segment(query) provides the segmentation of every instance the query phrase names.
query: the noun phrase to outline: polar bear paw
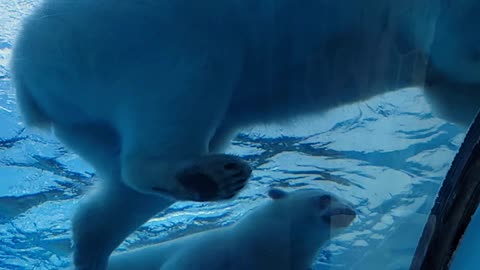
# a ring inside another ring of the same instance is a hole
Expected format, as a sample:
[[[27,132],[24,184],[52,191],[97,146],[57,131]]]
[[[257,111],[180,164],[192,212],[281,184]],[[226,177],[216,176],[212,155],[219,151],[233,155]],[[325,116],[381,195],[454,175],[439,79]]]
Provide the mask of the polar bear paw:
[[[215,201],[228,199],[234,197],[246,184],[251,175],[252,170],[248,163],[240,158],[230,155],[208,155],[189,162],[178,169],[175,175],[175,179],[180,189],[177,193],[175,197],[181,200],[204,201]]]

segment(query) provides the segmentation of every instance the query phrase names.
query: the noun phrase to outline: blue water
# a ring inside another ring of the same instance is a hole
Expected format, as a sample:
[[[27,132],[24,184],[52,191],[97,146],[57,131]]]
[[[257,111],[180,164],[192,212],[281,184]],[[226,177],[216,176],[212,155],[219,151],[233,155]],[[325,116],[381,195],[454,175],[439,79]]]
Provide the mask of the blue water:
[[[351,227],[321,250],[314,269],[407,269],[436,194],[464,135],[465,130],[433,116],[420,89],[402,89],[359,103],[341,107],[324,114],[305,117],[280,125],[261,125],[244,130],[235,140],[227,152],[242,156],[254,166],[254,175],[247,187],[235,200],[223,203],[177,203],[163,215],[153,219],[128,238],[120,248],[125,249],[136,247],[205,229],[231,224],[265,199],[268,188],[274,186],[290,190],[302,187],[320,187],[339,195],[354,204],[359,214]],[[18,21],[31,7],[32,1],[0,0],[0,269],[57,269],[67,266],[70,260],[70,218],[79,200],[97,180],[92,169],[75,155],[67,150],[50,134],[24,128],[18,113],[9,74],[6,67]]]

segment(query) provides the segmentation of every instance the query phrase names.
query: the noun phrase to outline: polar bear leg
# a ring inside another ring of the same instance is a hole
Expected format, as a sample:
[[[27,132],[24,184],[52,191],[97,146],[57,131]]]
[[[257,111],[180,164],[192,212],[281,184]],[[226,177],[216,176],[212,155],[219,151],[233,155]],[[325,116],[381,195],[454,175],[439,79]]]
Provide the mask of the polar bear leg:
[[[111,252],[131,233],[138,227],[147,221],[153,216],[169,206],[174,201],[163,197],[141,194],[125,186],[120,178],[118,163],[118,139],[115,133],[105,125],[95,124],[66,126],[54,125],[55,135],[65,144],[89,162],[93,164],[102,178],[91,194],[83,198],[73,218],[74,262],[77,270],[84,269],[95,270],[106,269],[106,263]]]
[[[232,127],[231,125],[227,123],[223,123],[220,127],[218,127],[215,133],[211,139],[210,140],[208,146],[209,153],[222,153],[230,144],[237,134],[237,129]]]
[[[19,78],[20,76],[13,79],[16,90],[16,98],[23,118],[28,126],[33,126],[37,127],[42,128],[50,127],[51,121],[49,118],[39,106],[29,92],[29,90],[26,86],[25,82]]]
[[[118,177],[113,174],[118,174],[119,170],[120,141],[118,135],[113,128],[105,124],[97,123],[65,125],[61,125],[56,123],[53,126],[54,133],[58,139],[70,149],[81,157],[95,168],[97,174],[101,175],[103,181],[121,181]]]
[[[106,185],[98,187],[82,201],[73,219],[74,263],[77,270],[101,270],[106,269],[106,265],[110,254],[116,247],[122,243],[127,236],[157,213],[171,205],[173,201],[168,199],[139,193],[125,186],[119,181],[118,185]]]
[[[233,197],[246,183],[251,173],[251,168],[246,162],[235,156],[222,154],[214,155],[209,154],[208,144],[220,124],[229,105],[233,87],[237,80],[238,72],[227,72],[227,68],[206,68],[201,64],[197,70],[193,64],[188,66],[188,72],[175,71],[167,77],[157,78],[152,85],[169,89],[148,91],[153,94],[147,98],[133,97],[125,102],[123,110],[128,117],[122,117],[122,123],[119,128],[122,135],[122,153],[121,160],[122,178],[128,186],[143,193],[155,193],[170,195],[179,200],[208,201],[220,200]],[[163,85],[157,86],[159,79]]]
[[[178,200],[209,201],[228,199],[237,194],[245,185],[252,171],[249,165],[240,158],[231,155],[221,154],[207,154],[207,150],[199,151],[193,151],[185,154],[182,149],[186,147],[190,148],[187,142],[192,139],[187,137],[180,143],[165,142],[165,149],[170,149],[168,155],[162,151],[152,152],[136,150],[125,155],[122,161],[122,178],[129,186],[143,193],[156,193],[167,196],[172,196]],[[171,136],[182,137],[175,133]],[[183,128],[188,134],[188,127]]]

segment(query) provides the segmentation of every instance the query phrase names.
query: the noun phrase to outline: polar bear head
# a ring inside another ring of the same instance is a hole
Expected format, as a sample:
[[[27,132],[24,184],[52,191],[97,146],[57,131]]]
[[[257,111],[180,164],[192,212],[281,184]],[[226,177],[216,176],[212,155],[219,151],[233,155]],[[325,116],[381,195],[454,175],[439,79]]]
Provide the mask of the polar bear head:
[[[276,188],[269,190],[268,195],[273,201],[269,207],[275,217],[270,216],[270,218],[277,219],[281,218],[285,224],[290,228],[290,233],[301,235],[305,235],[306,239],[328,239],[349,225],[355,217],[356,213],[350,205],[336,196],[321,189],[307,189],[299,190],[289,193],[279,189]]]
[[[274,188],[268,192],[268,196],[272,199],[261,207],[255,210],[236,226],[235,233],[242,241],[250,243],[249,248],[264,265],[275,266],[275,269],[284,269],[285,265],[289,265],[290,269],[306,269],[311,266],[318,250],[329,240],[351,224],[356,214],[351,206],[336,196],[321,189],[305,189],[289,192]]]

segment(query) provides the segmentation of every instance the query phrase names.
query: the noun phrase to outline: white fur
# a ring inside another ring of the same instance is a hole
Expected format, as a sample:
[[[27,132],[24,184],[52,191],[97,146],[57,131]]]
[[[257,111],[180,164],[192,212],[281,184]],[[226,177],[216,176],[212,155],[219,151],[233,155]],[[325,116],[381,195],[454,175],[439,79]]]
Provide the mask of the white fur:
[[[174,0],[45,0],[26,20],[15,44],[12,64],[19,105],[27,123],[33,126],[52,127],[59,139],[93,165],[103,178],[103,184],[80,207],[74,220],[75,262],[78,269],[102,269],[111,251],[134,229],[176,200],[221,200],[232,196],[242,188],[251,171],[248,165],[239,158],[221,154],[222,148],[241,127],[259,122],[283,120],[301,114],[324,111],[339,105],[358,101],[386,91],[408,86],[427,86],[427,94],[441,116],[468,125],[480,102],[477,86],[480,82],[478,57],[479,45],[476,27],[479,7],[475,0],[454,1],[447,9],[438,1],[416,0],[319,1],[307,0],[216,0],[210,1]],[[136,200],[124,210],[126,201]]]
[[[262,270],[266,269],[287,270],[308,269],[312,264],[319,248],[348,225],[355,217],[355,212],[349,205],[332,195],[321,190],[298,190],[291,193],[286,193],[280,198],[275,198],[258,207],[236,224],[223,228],[210,230],[150,246],[112,256],[108,270],[191,270]],[[334,212],[341,210],[343,214],[338,216],[343,221],[336,224]],[[330,218],[333,222],[326,222],[325,217]],[[322,196],[328,196],[327,200],[322,200]]]

